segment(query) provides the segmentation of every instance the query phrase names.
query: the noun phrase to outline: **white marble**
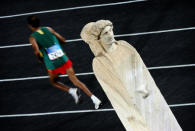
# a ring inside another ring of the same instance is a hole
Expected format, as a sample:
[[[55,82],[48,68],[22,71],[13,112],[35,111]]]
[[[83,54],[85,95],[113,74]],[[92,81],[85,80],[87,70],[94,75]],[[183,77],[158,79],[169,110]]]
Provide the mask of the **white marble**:
[[[93,69],[96,77],[98,81],[101,85],[117,114],[124,126],[127,131],[180,131],[182,130],[162,95],[161,94],[153,79],[141,58],[135,48],[125,41],[116,41],[114,38],[113,27],[111,22],[106,20],[98,20],[100,21],[88,23],[83,29],[81,33],[81,36],[84,41],[89,44],[90,48],[96,57],[93,60]]]

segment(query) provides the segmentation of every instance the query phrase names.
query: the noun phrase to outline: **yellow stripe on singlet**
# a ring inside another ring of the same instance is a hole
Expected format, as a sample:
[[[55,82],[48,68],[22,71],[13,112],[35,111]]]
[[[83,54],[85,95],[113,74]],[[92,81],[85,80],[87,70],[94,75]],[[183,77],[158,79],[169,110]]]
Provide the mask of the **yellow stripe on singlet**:
[[[45,33],[43,31],[39,29],[40,30],[37,30],[38,33],[43,34]]]

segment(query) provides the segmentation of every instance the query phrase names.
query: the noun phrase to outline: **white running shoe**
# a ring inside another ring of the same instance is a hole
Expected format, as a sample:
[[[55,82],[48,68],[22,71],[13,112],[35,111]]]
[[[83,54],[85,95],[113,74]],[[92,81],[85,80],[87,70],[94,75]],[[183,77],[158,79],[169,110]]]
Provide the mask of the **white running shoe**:
[[[94,95],[92,95],[91,98],[95,106],[95,109],[99,109],[102,104],[102,102]]]
[[[71,88],[70,87],[69,92],[72,96],[74,99],[76,104],[80,103],[79,102],[79,98],[80,100],[81,95],[79,95],[78,90],[77,88]]]
[[[102,103],[100,100],[98,101],[95,103],[94,102],[95,106],[95,109],[99,109]]]

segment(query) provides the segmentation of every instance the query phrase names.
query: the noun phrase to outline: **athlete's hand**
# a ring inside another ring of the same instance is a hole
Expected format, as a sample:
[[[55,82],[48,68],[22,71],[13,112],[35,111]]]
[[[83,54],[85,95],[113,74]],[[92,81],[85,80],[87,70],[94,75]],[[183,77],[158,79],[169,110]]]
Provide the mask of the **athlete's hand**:
[[[43,63],[43,54],[40,52],[37,56],[38,59],[40,63]]]
[[[35,54],[39,61],[39,62],[43,63],[43,55],[40,51],[37,43],[35,38],[31,36],[30,38],[29,36],[29,41],[32,45],[33,51],[34,49],[34,54]]]

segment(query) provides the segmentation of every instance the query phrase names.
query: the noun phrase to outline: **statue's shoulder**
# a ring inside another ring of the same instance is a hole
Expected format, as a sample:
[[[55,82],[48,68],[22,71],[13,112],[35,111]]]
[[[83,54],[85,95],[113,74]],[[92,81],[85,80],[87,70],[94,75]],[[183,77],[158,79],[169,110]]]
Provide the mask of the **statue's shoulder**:
[[[92,63],[93,67],[97,67],[104,66],[110,64],[109,61],[108,57],[107,59],[106,56],[97,56],[93,59]]]
[[[93,64],[98,62],[98,57],[94,57],[93,61],[92,62]]]
[[[102,59],[98,58],[100,57],[96,57],[93,59],[92,66],[93,70],[96,76],[96,77],[100,77],[101,76],[101,72],[104,71],[104,64],[101,62],[103,62]]]
[[[118,44],[125,47],[130,48],[131,50],[133,50],[131,49],[136,50],[131,44],[126,41],[122,40],[117,41]]]
[[[95,57],[92,62],[93,66],[96,66],[101,64],[101,57],[97,56],[99,57]]]

